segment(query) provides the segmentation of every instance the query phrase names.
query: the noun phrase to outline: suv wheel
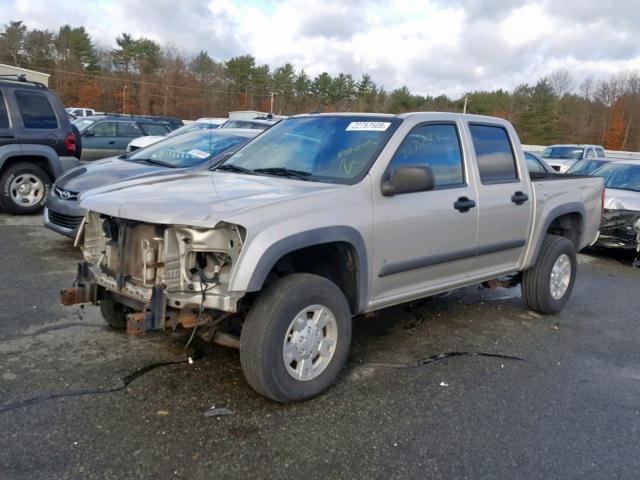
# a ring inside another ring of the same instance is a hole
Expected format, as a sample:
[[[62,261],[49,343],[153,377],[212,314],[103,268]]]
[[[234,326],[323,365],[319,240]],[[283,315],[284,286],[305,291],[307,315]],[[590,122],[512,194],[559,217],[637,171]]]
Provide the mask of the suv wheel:
[[[47,173],[40,167],[36,165],[27,163],[17,163],[5,169],[0,178],[0,185],[3,187],[0,195],[0,201],[5,210],[14,214],[35,214],[42,210],[46,197],[51,185],[51,180]]]
[[[320,276],[309,274],[292,274],[275,281],[260,295],[248,314],[241,333],[240,358],[244,374],[249,384],[259,393],[275,401],[284,402],[308,399],[325,391],[337,378],[347,359],[351,337],[351,315],[348,303],[341,289],[332,282]]]
[[[535,265],[523,274],[523,279],[521,288],[524,301],[531,310],[546,314],[551,314],[559,312],[569,299],[575,280],[577,262],[575,248],[572,242],[566,238],[550,234],[545,237],[542,247]]]

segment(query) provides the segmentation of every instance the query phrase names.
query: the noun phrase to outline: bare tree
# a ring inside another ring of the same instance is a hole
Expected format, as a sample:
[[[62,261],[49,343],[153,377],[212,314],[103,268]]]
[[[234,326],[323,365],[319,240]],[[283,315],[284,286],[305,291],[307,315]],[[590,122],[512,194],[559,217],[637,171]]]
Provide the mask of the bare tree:
[[[551,73],[548,78],[550,84],[554,93],[558,98],[562,98],[566,94],[571,93],[574,87],[574,82],[573,78],[571,74],[568,70],[564,69],[559,69]]]

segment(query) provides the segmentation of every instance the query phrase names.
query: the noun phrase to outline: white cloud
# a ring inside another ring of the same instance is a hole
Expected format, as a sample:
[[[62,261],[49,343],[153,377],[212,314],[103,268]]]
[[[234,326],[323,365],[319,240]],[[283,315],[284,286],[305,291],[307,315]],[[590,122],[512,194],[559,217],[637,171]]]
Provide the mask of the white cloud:
[[[0,22],[21,19],[30,27],[56,29],[62,24],[84,25],[98,43],[110,47],[115,46],[115,37],[122,32],[146,36],[161,43],[177,47],[188,55],[204,49],[217,59],[224,60],[236,55],[251,54],[261,63],[268,63],[274,68],[288,61],[314,75],[326,71],[333,74],[343,71],[358,76],[366,72],[389,90],[406,84],[415,93],[459,95],[467,90],[509,88],[523,82],[531,82],[557,68],[568,68],[579,78],[585,75],[608,76],[620,70],[640,67],[640,35],[637,29],[640,19],[637,0],[617,0],[615,7],[599,0],[435,0],[416,2],[412,0],[353,0],[346,2],[323,0],[283,0],[276,2],[248,0],[96,0],[91,2],[76,0],[58,2],[53,16],[50,0],[9,0],[0,11]]]
[[[532,43],[543,39],[547,36],[552,35],[557,26],[555,21],[546,14],[541,5],[529,4],[512,11],[510,15],[503,20],[500,25],[501,33],[510,44],[517,47]]]

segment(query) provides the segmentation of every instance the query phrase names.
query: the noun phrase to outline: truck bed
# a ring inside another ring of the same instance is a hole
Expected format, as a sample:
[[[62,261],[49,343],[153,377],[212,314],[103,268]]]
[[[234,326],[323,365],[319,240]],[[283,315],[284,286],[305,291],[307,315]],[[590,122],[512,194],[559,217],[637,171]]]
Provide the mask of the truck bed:
[[[546,173],[532,173],[531,177],[534,196],[533,229],[531,236],[532,240],[523,260],[523,268],[525,269],[531,266],[535,260],[537,253],[536,249],[549,228],[548,219],[553,219],[568,212],[581,212],[582,220],[582,226],[579,238],[576,239],[576,250],[580,250],[591,244],[596,240],[600,226],[602,203],[603,182],[600,177]]]

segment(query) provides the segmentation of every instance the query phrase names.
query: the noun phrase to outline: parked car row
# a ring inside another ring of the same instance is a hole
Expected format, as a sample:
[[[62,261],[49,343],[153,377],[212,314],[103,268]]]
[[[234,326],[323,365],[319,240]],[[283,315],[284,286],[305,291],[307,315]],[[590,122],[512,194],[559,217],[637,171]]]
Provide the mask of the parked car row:
[[[166,135],[150,135],[139,137],[129,142],[126,151],[131,152],[150,145],[168,137],[172,137],[199,130],[206,129],[217,129],[228,119],[220,118],[200,118],[194,122],[183,126],[174,130]]]
[[[78,165],[80,161],[92,161],[117,156],[136,149],[136,145],[128,146],[134,138],[139,140],[142,145],[149,144],[205,128],[217,128],[221,126],[232,131],[227,135],[230,139],[234,134],[233,126],[228,119],[216,118],[203,118],[187,126],[176,118],[139,115],[105,114],[99,115],[92,109],[80,107],[64,107],[55,93],[42,84],[28,81],[22,76],[1,76],[0,81],[0,181],[2,188],[0,195],[0,207],[5,211],[16,214],[32,214],[41,211],[54,181],[66,171]],[[242,120],[244,126],[253,130],[255,134],[273,124],[273,119],[259,120]],[[245,132],[241,137],[250,136]]]
[[[83,150],[81,158],[84,161],[96,160],[126,153],[128,144],[132,139],[144,136],[164,136],[172,131],[169,123],[163,120],[148,117],[138,116],[108,115],[77,118],[73,123],[78,129],[82,138]]]

